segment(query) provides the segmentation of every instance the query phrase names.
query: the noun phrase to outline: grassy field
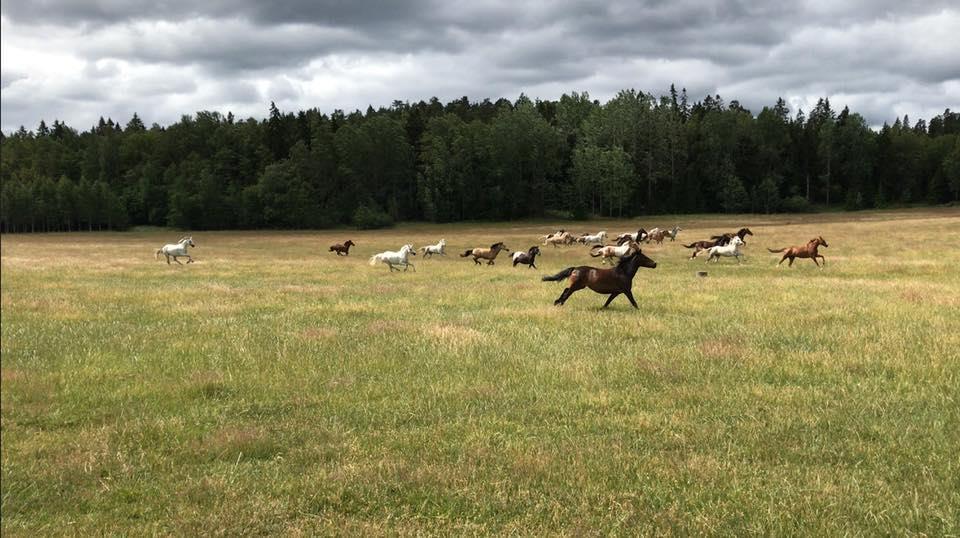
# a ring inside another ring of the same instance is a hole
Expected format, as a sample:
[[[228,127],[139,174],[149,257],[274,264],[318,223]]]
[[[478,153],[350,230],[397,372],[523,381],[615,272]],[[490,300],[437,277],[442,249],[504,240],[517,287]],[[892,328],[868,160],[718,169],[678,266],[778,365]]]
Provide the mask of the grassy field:
[[[489,534],[960,535],[960,212],[954,209],[791,216],[680,217],[617,222],[412,225],[386,231],[195,233],[197,263],[181,267],[154,261],[153,250],[179,236],[175,232],[25,235],[2,237],[2,528],[4,536],[48,534]],[[538,271],[511,267],[506,258],[480,268],[455,252],[503,240],[510,249],[527,248],[552,229],[619,232],[675,224],[685,227],[677,242],[644,248],[660,266],[639,272],[634,286],[639,312],[622,297],[600,312],[604,297],[586,290],[574,294],[562,309],[552,305],[564,285],[539,281],[543,275],[590,262],[586,247],[544,248]],[[743,226],[752,228],[741,267],[729,258],[708,266],[679,244]],[[371,254],[410,242],[418,246],[448,240],[449,257],[415,260],[417,272],[395,273],[365,263]],[[789,270],[764,248],[801,244],[817,234],[827,239],[825,271],[802,259]],[[358,245],[348,259],[335,257],[326,246],[351,237]]]

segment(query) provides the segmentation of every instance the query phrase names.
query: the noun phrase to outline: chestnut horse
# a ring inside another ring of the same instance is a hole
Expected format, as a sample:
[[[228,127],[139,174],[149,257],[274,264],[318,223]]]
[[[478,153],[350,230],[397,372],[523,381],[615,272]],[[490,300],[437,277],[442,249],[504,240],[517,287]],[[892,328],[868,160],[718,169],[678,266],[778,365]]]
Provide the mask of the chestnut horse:
[[[772,253],[778,253],[785,252],[783,256],[777,265],[779,266],[785,260],[789,258],[789,262],[788,266],[792,266],[795,258],[810,258],[816,265],[822,269],[825,264],[825,258],[818,253],[819,246],[827,247],[829,246],[822,236],[819,236],[810,240],[807,244],[803,246],[785,247],[778,250],[766,249]],[[816,261],[818,257],[823,261],[823,265]]]
[[[501,241],[492,245],[489,249],[481,248],[476,248],[465,251],[460,257],[464,257],[473,256],[474,260],[477,265],[481,265],[479,259],[487,259],[488,261],[487,265],[493,265],[495,259],[501,250],[510,251]]]
[[[527,252],[516,252],[512,255],[513,265],[515,268],[517,264],[527,264],[531,268],[536,269],[535,260],[537,255],[542,254],[538,246],[531,246]]]
[[[329,251],[334,252],[339,256],[341,255],[345,256],[349,255],[349,250],[351,246],[355,246],[355,243],[352,242],[352,240],[348,240],[342,244],[335,244],[329,247]]]
[[[658,264],[639,251],[633,254],[624,258],[613,268],[604,269],[587,266],[570,267],[554,275],[541,277],[543,281],[559,281],[569,278],[569,285],[553,304],[560,306],[576,291],[588,287],[599,294],[610,294],[602,308],[606,308],[618,295],[624,294],[630,302],[634,308],[639,308],[632,294],[632,280],[640,267],[655,268]]]

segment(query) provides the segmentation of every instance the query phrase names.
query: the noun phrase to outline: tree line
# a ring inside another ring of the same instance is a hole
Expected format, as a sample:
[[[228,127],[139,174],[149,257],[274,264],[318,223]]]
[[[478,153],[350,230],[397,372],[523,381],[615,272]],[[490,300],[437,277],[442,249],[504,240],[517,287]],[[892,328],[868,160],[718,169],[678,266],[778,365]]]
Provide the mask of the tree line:
[[[661,213],[806,211],[812,206],[842,207],[850,210],[904,204],[940,204],[960,200],[960,114],[950,111],[912,124],[906,115],[874,132],[860,115],[845,108],[837,113],[824,97],[808,114],[801,110],[792,115],[781,98],[755,115],[735,101],[725,102],[718,94],[689,105],[686,93],[671,86],[669,95],[659,96],[625,89],[604,104],[576,91],[553,100],[510,100],[394,102],[391,107],[325,114],[316,108],[284,113],[272,102],[267,119],[241,119],[204,110],[168,126],[145,126],[136,113],[124,126],[107,118],[83,133],[59,121],[0,135],[0,229],[5,232],[121,229],[134,225],[173,226],[186,229],[316,228],[346,225],[378,228],[399,220],[456,221],[549,217],[630,216]]]

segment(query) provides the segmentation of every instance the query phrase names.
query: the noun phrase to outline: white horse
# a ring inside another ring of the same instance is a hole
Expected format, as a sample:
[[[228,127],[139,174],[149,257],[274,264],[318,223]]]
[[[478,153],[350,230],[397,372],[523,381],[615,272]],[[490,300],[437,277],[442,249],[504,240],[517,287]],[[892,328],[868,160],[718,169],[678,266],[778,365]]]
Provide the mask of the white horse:
[[[406,244],[398,251],[388,251],[377,254],[373,256],[369,259],[369,265],[373,266],[380,262],[387,264],[392,272],[395,268],[394,265],[404,265],[404,272],[409,267],[413,267],[416,272],[415,265],[408,261],[408,257],[416,254],[412,244]]]
[[[182,265],[182,263],[178,261],[178,257],[188,257],[188,263],[192,263],[194,261],[187,251],[188,247],[196,247],[196,246],[192,239],[192,236],[181,238],[176,244],[166,244],[155,252],[155,259],[159,260],[160,254],[164,254],[169,265],[171,256],[175,262]]]
[[[606,240],[607,236],[607,232],[605,230],[592,235],[588,234],[583,235],[577,240],[585,244],[596,243],[603,244]]]
[[[742,260],[742,254],[740,251],[740,247],[745,243],[738,236],[734,236],[727,245],[710,247],[707,251],[709,255],[707,260],[708,264],[712,260],[719,261],[721,256],[736,257],[739,265]]]
[[[445,239],[441,239],[437,244],[433,245],[424,246],[419,249],[426,256],[431,256],[434,254],[445,255],[445,247],[446,243]]]
[[[602,256],[601,264],[605,264],[608,260],[613,264],[617,258],[622,258],[629,255],[634,251],[641,251],[639,244],[631,239],[619,246],[610,246],[596,245],[591,248],[590,256],[594,257],[598,257]]]
[[[675,239],[678,234],[683,229],[679,226],[675,226],[673,229],[666,232],[666,235],[670,237],[671,241],[675,241]]]

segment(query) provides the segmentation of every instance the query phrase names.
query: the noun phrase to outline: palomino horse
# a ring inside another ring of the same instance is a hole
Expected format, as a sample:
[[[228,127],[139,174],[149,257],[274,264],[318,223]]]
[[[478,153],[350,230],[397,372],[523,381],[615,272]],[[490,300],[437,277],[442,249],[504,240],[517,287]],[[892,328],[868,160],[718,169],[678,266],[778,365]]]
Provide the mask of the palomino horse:
[[[527,264],[531,268],[536,269],[535,263],[535,259],[541,252],[538,246],[531,246],[526,253],[521,251],[513,253],[512,258],[514,267],[518,264]]]
[[[557,233],[545,236],[543,245],[552,244],[556,248],[558,244],[568,245],[573,243],[575,239],[573,235],[563,230],[559,230]]]
[[[795,258],[810,258],[816,265],[822,269],[825,264],[825,258],[818,253],[819,246],[827,247],[829,246],[822,236],[810,240],[806,245],[802,246],[787,247],[777,250],[767,248],[772,253],[786,252],[778,263],[778,267],[785,260],[789,258],[790,261],[788,266],[792,266],[793,262]],[[823,261],[823,265],[816,261],[818,257]]]
[[[176,244],[166,244],[155,252],[155,259],[159,260],[159,255],[164,254],[169,265],[170,263],[171,256],[175,262],[182,265],[182,263],[178,261],[178,257],[188,257],[188,263],[192,263],[194,261],[187,251],[188,247],[196,247],[196,246],[192,239],[192,236],[181,238]]]
[[[445,255],[445,247],[446,243],[445,239],[441,239],[438,243],[434,245],[430,245],[422,247],[418,250],[422,251],[425,257],[432,257],[433,254]]]
[[[706,250],[709,255],[707,260],[708,264],[712,260],[719,262],[721,256],[728,256],[736,257],[738,264],[742,262],[742,254],[740,250],[740,247],[745,244],[741,238],[734,236],[727,245],[717,245]]]
[[[352,242],[352,240],[348,240],[342,244],[335,244],[329,247],[329,251],[334,252],[339,256],[348,256],[350,247],[355,246],[355,243]]]
[[[510,251],[501,241],[492,245],[488,248],[476,248],[465,251],[460,257],[464,257],[473,256],[474,260],[477,265],[481,265],[479,259],[487,259],[488,261],[487,265],[493,265],[495,259],[501,250]]]
[[[645,240],[648,235],[648,232],[640,227],[636,233],[624,233],[617,236],[616,240],[619,246],[621,245],[628,239],[632,240],[638,243]]]
[[[600,294],[610,294],[602,308],[605,308],[619,295],[624,293],[634,308],[639,308],[632,294],[632,281],[639,267],[654,268],[658,265],[639,250],[633,254],[624,258],[613,268],[604,269],[587,266],[570,267],[554,275],[541,277],[543,281],[559,281],[569,278],[569,285],[554,303],[558,306],[563,305],[573,292],[587,287]]]
[[[410,267],[414,267],[414,272],[416,272],[415,266],[408,261],[408,257],[416,254],[411,244],[406,244],[398,251],[388,251],[377,254],[373,256],[369,259],[369,265],[373,266],[380,262],[387,264],[391,272],[395,269],[394,265],[403,265],[405,271]]]
[[[590,256],[594,257],[598,257],[602,256],[601,264],[605,264],[608,260],[613,263],[614,258],[622,258],[635,251],[640,252],[640,247],[638,243],[629,239],[619,246],[607,246],[597,245],[591,248]]]

